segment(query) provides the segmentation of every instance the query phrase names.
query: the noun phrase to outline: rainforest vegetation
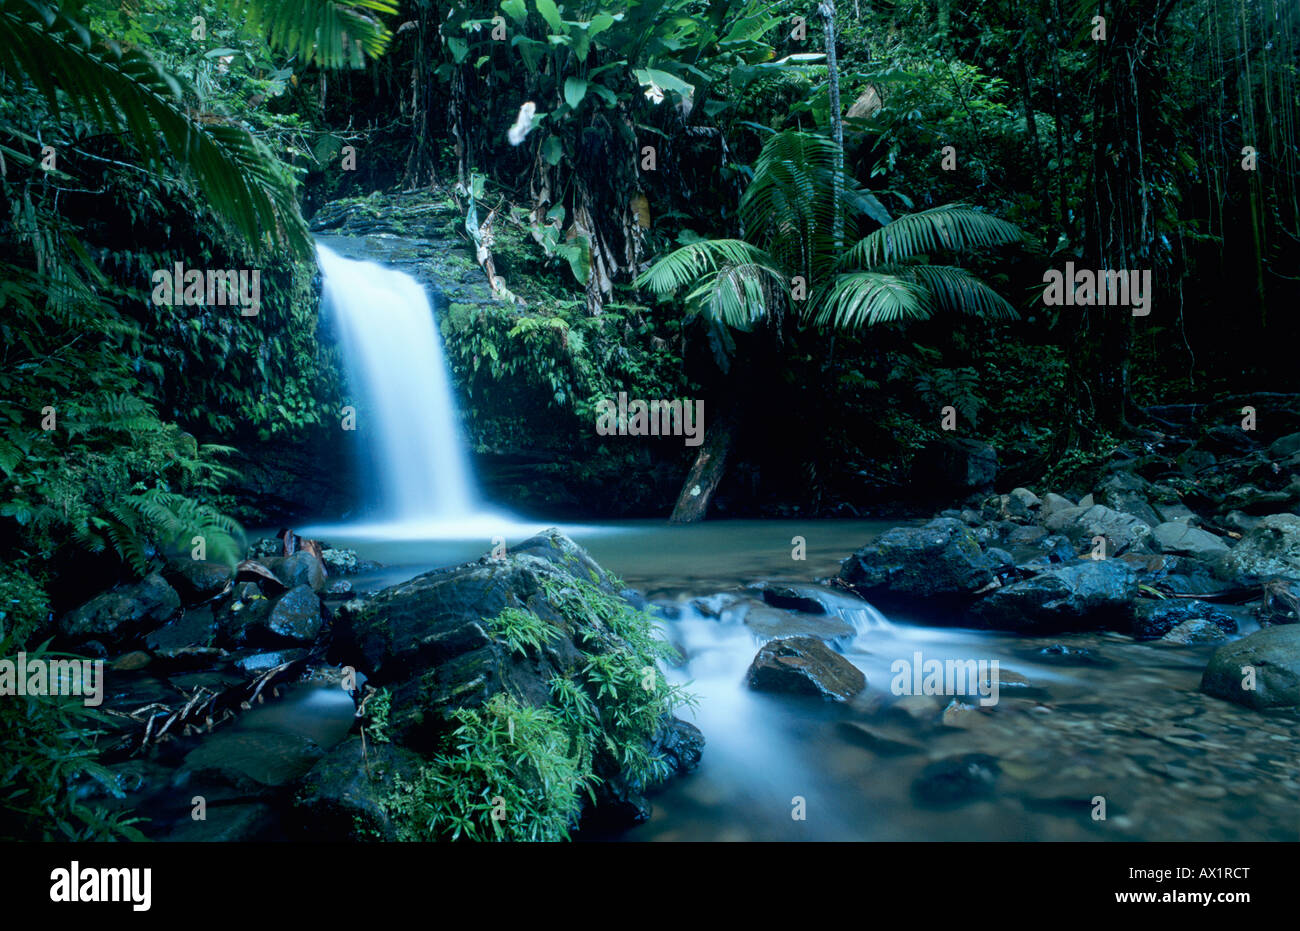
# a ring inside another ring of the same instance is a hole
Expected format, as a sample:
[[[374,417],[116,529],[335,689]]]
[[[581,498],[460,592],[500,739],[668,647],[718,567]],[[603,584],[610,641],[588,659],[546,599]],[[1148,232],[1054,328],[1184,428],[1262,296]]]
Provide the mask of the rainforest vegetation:
[[[1289,396],[1295,389],[1295,312],[1300,296],[1300,7],[1286,0],[563,0],[193,0],[0,0],[0,656],[60,649],[55,620],[111,585],[144,577],[201,538],[206,560],[234,566],[252,541],[245,529],[319,516],[294,483],[347,486],[335,428],[348,395],[338,348],[323,317],[312,233],[342,227],[447,242],[465,289],[441,305],[439,325],[475,465],[500,503],[548,518],[863,517],[929,506],[946,492],[915,480],[919,453],[954,433],[996,449],[1000,489],[1036,483],[1085,491],[1119,445],[1149,440],[1178,405]],[[138,836],[130,814],[107,813],[77,786],[103,772],[94,748],[106,722],[94,709],[27,698],[0,705],[0,836],[68,838]],[[598,403],[623,391],[633,398],[703,398],[708,417],[703,445],[604,443],[593,427]],[[1045,272],[1076,268],[1151,272],[1150,310],[1044,304]],[[156,270],[259,269],[259,310],[153,300]],[[539,766],[580,793],[594,785],[592,758],[551,753],[566,737],[546,711],[522,709],[519,725]],[[477,742],[456,767],[409,777],[393,805],[432,824],[439,792],[481,761]],[[515,700],[505,695],[458,719],[461,729],[491,731]],[[539,813],[547,837],[564,833],[575,800]],[[620,747],[643,743],[655,728],[640,718],[620,725]],[[455,822],[473,837],[487,822]]]

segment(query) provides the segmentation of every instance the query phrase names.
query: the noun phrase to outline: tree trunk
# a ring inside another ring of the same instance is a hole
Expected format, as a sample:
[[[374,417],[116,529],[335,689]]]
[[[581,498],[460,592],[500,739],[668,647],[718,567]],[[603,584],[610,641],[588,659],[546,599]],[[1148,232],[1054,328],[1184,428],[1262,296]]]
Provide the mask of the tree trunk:
[[[672,523],[688,523],[700,521],[705,517],[713,494],[725,473],[726,458],[732,446],[737,424],[735,416],[725,414],[706,428],[704,439],[694,463],[688,474],[670,518]]]
[[[431,117],[438,99],[434,70],[439,37],[435,10],[431,4],[421,3],[416,6],[415,48],[411,78],[412,140],[403,180],[403,186],[407,191],[436,186],[436,148]]]
[[[843,142],[843,117],[840,99],[840,89],[836,47],[835,12],[834,0],[822,0],[818,8],[825,21],[825,39],[828,73],[829,113],[833,138],[836,145],[833,186],[833,236],[838,248],[842,243],[844,223],[840,207],[842,199],[842,176],[844,165]]]

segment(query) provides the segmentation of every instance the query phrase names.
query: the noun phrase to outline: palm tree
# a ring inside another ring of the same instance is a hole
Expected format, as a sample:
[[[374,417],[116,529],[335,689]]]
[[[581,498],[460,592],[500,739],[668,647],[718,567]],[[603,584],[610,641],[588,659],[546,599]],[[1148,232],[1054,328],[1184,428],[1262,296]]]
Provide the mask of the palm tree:
[[[712,326],[748,331],[758,326],[781,326],[795,316],[814,326],[851,332],[875,324],[925,319],[944,309],[996,320],[1015,319],[1015,308],[977,277],[959,266],[931,264],[931,255],[1018,242],[1022,236],[1017,226],[964,205],[946,205],[893,219],[877,199],[839,169],[838,145],[820,135],[791,131],[772,135],[756,160],[753,179],[741,199],[738,215],[747,238],[704,240],[682,246],[657,261],[636,280],[663,298],[687,289],[687,306]],[[675,522],[702,518],[724,467],[732,417],[724,416],[709,424],[723,435],[707,436],[672,515]],[[880,227],[861,235],[868,221]],[[797,315],[787,313],[793,305],[801,305]]]
[[[124,134],[134,146],[144,167],[155,170],[173,161],[187,171],[202,197],[249,242],[284,244],[302,258],[311,254],[310,237],[295,200],[293,180],[268,150],[237,122],[190,110],[185,104],[186,87],[143,52],[100,40],[59,4],[29,0],[0,0],[0,86],[8,94],[26,86],[38,92],[54,116],[79,118],[100,131]],[[262,32],[273,45],[323,67],[360,66],[366,57],[382,55],[392,34],[372,13],[396,14],[396,0],[220,0],[218,7],[251,30]],[[5,157],[28,165],[34,160],[13,148],[0,146]]]

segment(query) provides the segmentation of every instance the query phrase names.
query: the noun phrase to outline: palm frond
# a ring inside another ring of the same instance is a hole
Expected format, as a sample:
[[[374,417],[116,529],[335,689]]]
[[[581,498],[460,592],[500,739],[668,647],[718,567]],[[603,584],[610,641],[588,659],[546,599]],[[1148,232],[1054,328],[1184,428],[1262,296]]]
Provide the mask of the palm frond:
[[[635,286],[648,288],[660,297],[672,295],[683,287],[698,284],[701,278],[727,265],[760,265],[777,274],[773,261],[764,251],[750,243],[735,239],[700,240],[680,247],[657,261],[636,279]]]
[[[268,234],[274,242],[284,242],[304,258],[311,254],[311,241],[295,199],[292,180],[267,149],[241,126],[191,112],[184,107],[182,85],[144,53],[96,43],[88,29],[48,4],[28,0],[0,0],[0,69],[7,83],[25,83],[36,89],[54,113],[70,112],[101,130],[128,134],[148,167],[163,165],[171,155],[186,169],[213,209],[252,243],[261,243]]]
[[[816,289],[808,302],[807,312],[817,326],[828,326],[852,332],[864,326],[907,320],[925,319],[932,314],[932,305],[925,289],[910,277],[873,271],[856,271],[837,275],[829,285]]]
[[[735,329],[747,331],[755,324],[768,316],[775,304],[777,289],[784,289],[785,280],[776,269],[762,263],[742,263],[723,266],[717,272],[706,275],[698,287],[688,295],[688,302],[696,306],[707,319],[719,321]]]
[[[901,217],[864,237],[844,254],[839,266],[846,269],[870,268],[886,263],[900,261],[941,250],[956,252],[968,249],[1015,243],[1021,241],[1023,234],[1014,224],[961,204],[953,204],[938,207]]]
[[[788,273],[820,278],[829,273],[835,250],[831,240],[835,217],[835,189],[837,177],[842,192],[841,207],[847,235],[854,235],[853,217],[869,206],[869,195],[859,189],[853,177],[837,168],[835,143],[826,137],[809,133],[787,131],[769,137],[755,162],[753,182],[746,189],[739,206],[739,215],[749,237],[769,252]]]
[[[377,58],[384,54],[392,35],[386,25],[372,14],[395,15],[399,11],[395,0],[353,0],[343,3],[332,0],[218,0],[218,8],[230,15],[233,21],[244,23],[248,30],[265,36],[271,45],[298,56],[301,61],[313,63],[325,68],[362,67],[366,58]]]
[[[1019,315],[1013,306],[978,277],[965,269],[953,266],[919,265],[907,266],[906,273],[929,293],[937,310],[950,310],[988,319],[1004,321],[1017,319]]]

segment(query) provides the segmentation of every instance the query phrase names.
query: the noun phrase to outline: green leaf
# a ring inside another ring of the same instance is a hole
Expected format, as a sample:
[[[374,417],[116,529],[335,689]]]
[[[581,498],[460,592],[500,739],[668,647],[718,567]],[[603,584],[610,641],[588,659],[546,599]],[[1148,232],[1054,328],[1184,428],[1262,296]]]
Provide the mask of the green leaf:
[[[618,101],[617,95],[609,88],[603,85],[593,83],[588,85],[588,89],[600,96],[607,106],[613,107],[617,105]]]
[[[558,165],[563,156],[563,147],[558,137],[554,135],[550,135],[545,141],[542,146],[541,152],[542,156],[547,163],[552,166]]]
[[[634,74],[642,87],[657,87],[662,90],[670,90],[682,97],[688,99],[693,96],[695,87],[670,73],[659,69],[648,68],[646,69],[635,69]]]
[[[516,24],[522,26],[526,23],[527,15],[527,8],[524,0],[504,0],[501,4],[501,9],[514,20]]]
[[[564,26],[556,4],[553,0],[534,0],[538,11],[551,29],[553,33],[563,34],[567,32]]]
[[[588,82],[584,79],[573,77],[567,77],[564,84],[564,97],[566,102],[572,109],[576,110],[585,96],[588,88]]]

